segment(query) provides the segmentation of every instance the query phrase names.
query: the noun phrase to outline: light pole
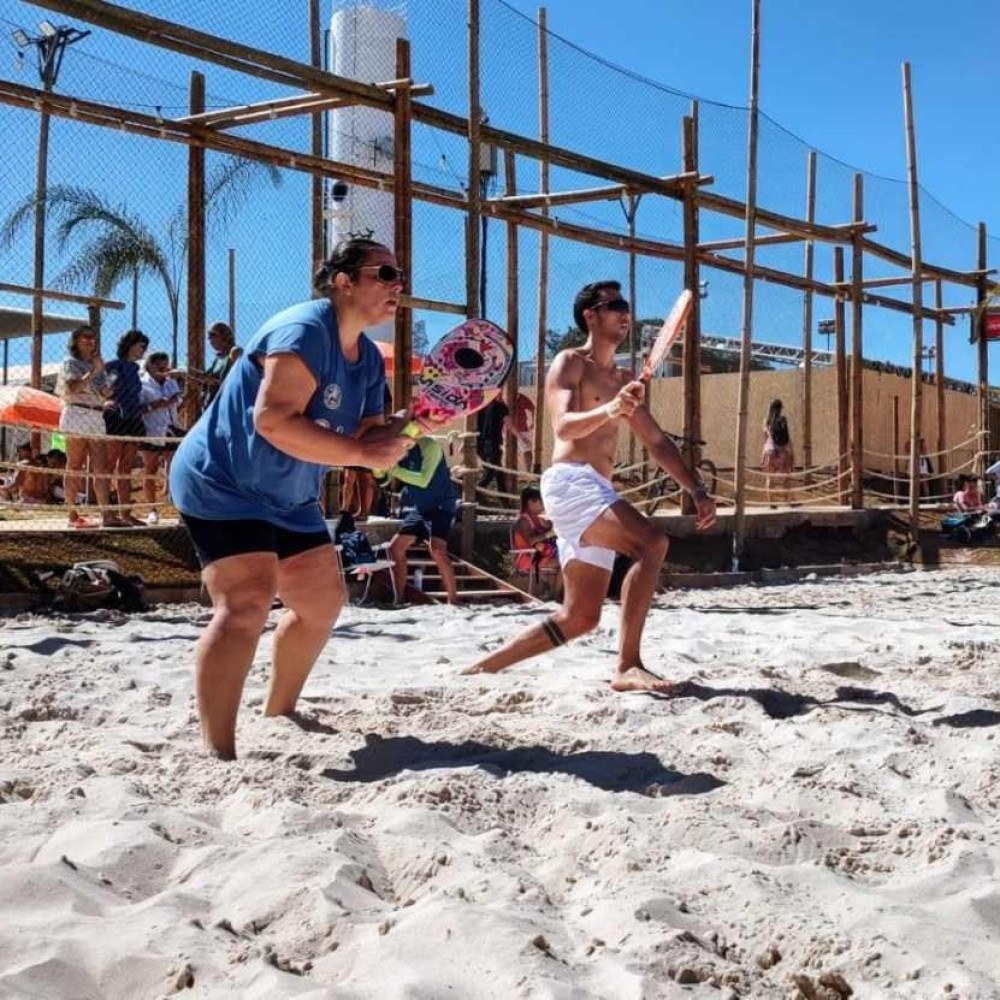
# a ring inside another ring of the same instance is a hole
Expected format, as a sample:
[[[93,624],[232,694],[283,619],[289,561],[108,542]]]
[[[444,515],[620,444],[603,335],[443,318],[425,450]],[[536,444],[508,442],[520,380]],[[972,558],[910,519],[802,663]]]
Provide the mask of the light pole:
[[[37,389],[41,384],[43,327],[43,299],[45,260],[45,202],[47,191],[47,168],[50,116],[44,102],[40,111],[35,194],[33,295],[31,329],[31,385]],[[66,49],[69,45],[87,36],[91,32],[65,26],[56,27],[50,21],[44,20],[38,24],[40,35],[32,36],[19,27],[12,32],[13,40],[20,50],[35,47],[39,75],[43,89],[47,93],[54,89]]]
[[[817,330],[819,335],[826,337],[826,352],[830,353],[830,346],[831,338],[836,334],[836,322],[834,319],[818,320]]]

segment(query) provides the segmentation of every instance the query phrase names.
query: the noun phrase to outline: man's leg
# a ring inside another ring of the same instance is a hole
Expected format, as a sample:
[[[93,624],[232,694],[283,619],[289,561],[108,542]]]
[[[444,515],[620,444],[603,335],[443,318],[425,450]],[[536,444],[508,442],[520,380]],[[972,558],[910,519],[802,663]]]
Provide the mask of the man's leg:
[[[585,531],[581,540],[587,544],[613,549],[629,556],[635,561],[627,573],[622,587],[620,648],[619,659],[612,687],[617,690],[643,690],[666,691],[672,686],[644,669],[641,657],[642,632],[669,544],[666,536],[657,531],[650,521],[624,500],[620,500],[603,512]]]
[[[564,569],[564,584],[565,592],[563,606],[550,618],[538,625],[533,626],[463,672],[467,674],[498,672],[516,663],[546,651],[593,630],[598,625],[602,606],[610,578],[611,571],[572,559]]]
[[[457,603],[457,585],[453,566],[448,555],[446,540],[432,536],[429,544],[431,556],[440,572],[449,603],[453,604]]]
[[[213,617],[195,646],[195,689],[204,742],[215,755],[226,760],[235,759],[235,726],[243,686],[272,602],[277,578],[277,557],[271,553],[249,553],[223,558],[209,564],[202,572],[202,578],[213,603]]]
[[[322,545],[279,561],[277,571],[277,593],[285,607],[274,636],[271,680],[264,712],[266,716],[287,715],[294,711],[299,694],[319,654],[330,637],[330,633],[344,603],[345,591],[336,553],[332,545]]]
[[[399,601],[403,601],[405,596],[408,564],[407,557],[408,550],[416,539],[413,535],[399,533],[392,540],[389,547],[389,554],[393,562],[392,571],[395,583],[395,592]]]

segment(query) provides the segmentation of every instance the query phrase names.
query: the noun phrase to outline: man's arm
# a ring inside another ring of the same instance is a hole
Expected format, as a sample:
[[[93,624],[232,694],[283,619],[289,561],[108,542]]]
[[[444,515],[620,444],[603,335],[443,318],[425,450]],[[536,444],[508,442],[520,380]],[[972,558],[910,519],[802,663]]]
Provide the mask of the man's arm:
[[[621,388],[617,395],[607,403],[593,409],[582,411],[571,411],[574,393],[579,387],[583,376],[584,362],[575,352],[567,351],[557,355],[546,381],[546,400],[552,419],[555,437],[564,440],[575,440],[586,437],[610,421],[621,417],[628,418],[642,401],[644,389],[640,382],[630,382]]]

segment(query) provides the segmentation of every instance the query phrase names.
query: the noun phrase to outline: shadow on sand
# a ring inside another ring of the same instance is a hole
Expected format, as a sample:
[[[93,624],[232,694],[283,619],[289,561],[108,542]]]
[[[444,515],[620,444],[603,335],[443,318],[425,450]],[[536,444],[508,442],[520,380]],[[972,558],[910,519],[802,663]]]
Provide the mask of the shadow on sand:
[[[709,773],[685,774],[665,767],[654,754],[599,751],[560,753],[538,745],[501,750],[486,744],[470,741],[457,744],[442,742],[429,743],[414,737],[382,737],[368,733],[365,747],[350,752],[355,768],[348,770],[326,769],[321,776],[338,781],[373,782],[408,770],[415,771],[469,767],[480,767],[495,773],[560,773],[580,778],[601,789],[612,792],[634,792],[655,797],[706,793],[725,785],[722,780]]]

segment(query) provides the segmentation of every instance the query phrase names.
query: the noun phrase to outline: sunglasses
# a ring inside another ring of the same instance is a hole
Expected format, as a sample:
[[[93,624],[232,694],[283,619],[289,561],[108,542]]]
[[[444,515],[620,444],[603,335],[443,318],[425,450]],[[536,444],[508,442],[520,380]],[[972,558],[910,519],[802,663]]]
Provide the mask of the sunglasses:
[[[614,299],[597,303],[592,307],[595,311],[601,308],[605,308],[614,313],[629,313],[631,309],[629,302],[620,296],[619,298]]]
[[[365,265],[358,268],[359,271],[374,271],[376,280],[383,283],[388,284],[398,283],[403,284],[405,279],[405,271],[395,266],[386,264],[381,264],[377,265]]]

